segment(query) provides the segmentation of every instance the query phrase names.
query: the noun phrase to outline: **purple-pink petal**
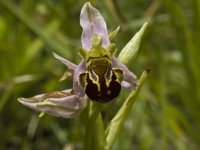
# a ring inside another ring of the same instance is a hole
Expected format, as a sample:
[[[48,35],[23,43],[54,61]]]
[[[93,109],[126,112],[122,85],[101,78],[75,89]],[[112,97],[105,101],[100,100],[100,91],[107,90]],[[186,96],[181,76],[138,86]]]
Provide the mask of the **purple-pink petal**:
[[[67,66],[68,68],[69,69],[74,71],[77,66],[78,65],[76,65],[68,60],[53,52],[53,56],[58,60]]]
[[[78,66],[78,68],[77,66],[74,72],[73,81],[73,91],[76,95],[81,96],[81,97],[85,95],[85,92],[82,86],[80,86],[79,81],[79,75],[84,72],[86,72],[86,63],[83,59]]]
[[[93,35],[97,35],[101,37],[102,39],[102,47],[106,48],[110,43],[109,39],[108,34],[106,23],[104,19],[101,15],[99,11],[93,7],[91,5],[88,1],[87,3],[85,3],[81,11],[80,19],[80,23],[83,29],[81,40],[82,42],[82,47],[85,49],[89,50],[92,48],[91,39]]]
[[[71,90],[67,90],[63,91],[56,91],[48,93],[40,94],[30,98],[19,98],[18,101],[25,106],[26,106],[37,111],[46,113],[50,115],[58,117],[71,118],[79,114],[79,112],[83,110],[86,106],[87,102],[87,97],[80,97],[71,92],[73,91]]]
[[[138,80],[135,74],[129,70],[126,66],[127,65],[125,65],[119,61],[114,57],[112,59],[113,68],[115,68],[122,69],[124,72],[124,77],[122,83],[122,87],[127,89],[131,89],[131,90],[135,89],[135,88],[137,85]]]

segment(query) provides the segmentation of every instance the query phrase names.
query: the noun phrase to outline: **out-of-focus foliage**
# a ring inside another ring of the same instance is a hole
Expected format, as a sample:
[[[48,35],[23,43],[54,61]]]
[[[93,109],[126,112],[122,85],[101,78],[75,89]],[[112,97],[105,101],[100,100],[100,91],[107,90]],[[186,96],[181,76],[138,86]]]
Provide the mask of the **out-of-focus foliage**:
[[[120,133],[118,141],[114,145],[113,149],[119,150],[124,149],[148,149],[158,150],[162,149],[190,150],[199,149],[200,145],[200,121],[199,117],[200,109],[200,42],[199,38],[200,32],[200,0],[187,0],[183,1],[173,0],[132,0],[126,1],[122,0],[110,1],[95,1],[95,5],[101,12],[107,22],[110,31],[114,30],[120,24],[121,29],[115,40],[119,51],[127,43],[144,22],[148,20],[150,24],[143,40],[142,45],[136,60],[129,66],[139,76],[144,68],[148,68],[152,69],[150,75],[142,89],[135,104]],[[17,102],[17,97],[29,97],[48,91],[65,89],[71,87],[71,80],[57,82],[65,71],[65,67],[52,57],[52,51],[59,53],[75,63],[79,62],[80,58],[77,54],[80,45],[81,28],[79,24],[79,16],[83,1],[67,0],[32,1],[26,0],[0,0],[0,134],[0,149],[58,149],[74,147],[81,149],[85,134],[83,126],[84,120],[81,120],[81,115],[74,119],[65,119],[45,116],[39,120],[38,114],[29,109],[24,107]],[[105,118],[105,123],[120,106],[122,103],[123,97],[127,96],[128,92],[123,91],[120,96],[122,100],[118,100],[113,106],[109,105],[104,110]]]

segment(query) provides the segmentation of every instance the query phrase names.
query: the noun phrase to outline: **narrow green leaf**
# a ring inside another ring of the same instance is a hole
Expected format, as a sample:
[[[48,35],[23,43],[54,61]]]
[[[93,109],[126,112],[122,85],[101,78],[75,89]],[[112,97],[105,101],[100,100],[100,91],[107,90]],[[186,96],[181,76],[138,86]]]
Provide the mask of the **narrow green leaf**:
[[[131,61],[132,62],[134,60],[139,49],[142,38],[143,35],[147,27],[148,23],[146,22],[145,22],[142,27],[133,37],[126,45],[121,51],[118,57],[118,60],[123,63],[126,64],[127,64]]]
[[[127,99],[126,100],[123,104],[120,109],[115,116],[111,121],[109,125],[106,130],[106,136],[107,134],[106,141],[105,149],[111,149],[112,145],[114,144],[115,140],[116,139],[121,127],[122,123],[124,122],[125,118],[129,113],[131,109],[132,105],[133,105],[140,90],[145,80],[146,79],[149,72],[149,70],[145,70],[142,74],[138,82],[138,86],[136,87],[135,91],[131,92]]]

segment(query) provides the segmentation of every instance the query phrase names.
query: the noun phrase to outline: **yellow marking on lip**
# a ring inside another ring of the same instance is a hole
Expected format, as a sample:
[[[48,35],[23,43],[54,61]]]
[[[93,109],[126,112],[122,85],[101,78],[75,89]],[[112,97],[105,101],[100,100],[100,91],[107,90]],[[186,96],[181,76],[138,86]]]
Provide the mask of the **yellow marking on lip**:
[[[97,85],[98,91],[99,93],[101,91],[99,81],[99,76],[95,74],[95,75],[97,79],[96,82],[92,77],[91,72],[89,72],[89,76],[90,80],[92,80],[93,83]]]

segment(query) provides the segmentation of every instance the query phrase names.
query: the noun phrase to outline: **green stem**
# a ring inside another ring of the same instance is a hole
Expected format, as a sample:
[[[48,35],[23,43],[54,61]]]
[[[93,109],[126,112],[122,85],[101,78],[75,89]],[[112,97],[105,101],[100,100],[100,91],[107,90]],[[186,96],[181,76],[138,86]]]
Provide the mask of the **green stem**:
[[[105,133],[104,129],[104,126],[101,114],[99,114],[94,125],[95,125],[95,133],[94,131],[95,139],[95,143],[96,145],[95,150],[107,150],[104,148],[106,141],[105,141],[106,139]]]
[[[102,120],[100,112],[101,110],[101,105],[95,102],[90,102],[90,106],[88,116],[88,121],[86,125],[86,130],[85,145],[85,149],[87,150],[91,150],[95,149],[99,150],[103,150],[104,142],[102,141],[105,141],[104,129]]]

